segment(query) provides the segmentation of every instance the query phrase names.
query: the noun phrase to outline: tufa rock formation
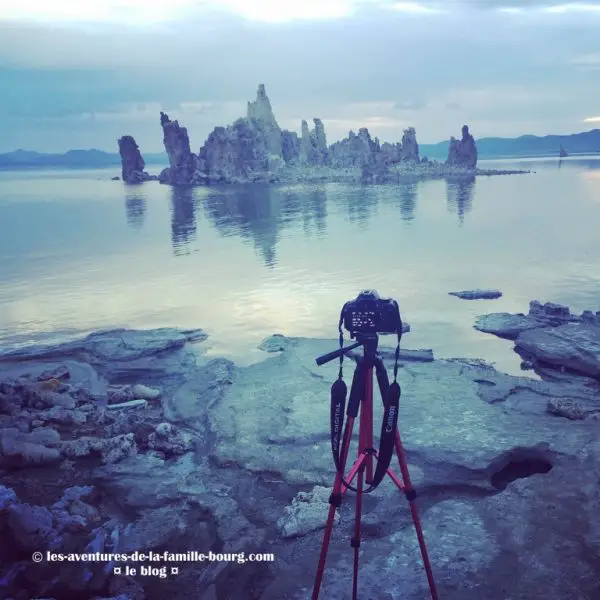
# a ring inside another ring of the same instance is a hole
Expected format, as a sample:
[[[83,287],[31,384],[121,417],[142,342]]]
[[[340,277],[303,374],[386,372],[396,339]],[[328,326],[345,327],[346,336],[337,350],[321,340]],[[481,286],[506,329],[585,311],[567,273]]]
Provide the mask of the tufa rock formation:
[[[159,180],[163,183],[167,183],[175,185],[180,185],[194,183],[199,183],[194,176],[196,165],[196,156],[191,152],[189,139],[186,128],[180,126],[177,120],[171,121],[166,113],[160,112],[160,118],[161,126],[163,130],[163,141],[168,158],[170,166],[160,173]]]
[[[131,184],[136,184],[157,178],[144,171],[145,163],[135,140],[132,136],[126,135],[118,139],[118,144],[122,168],[122,178],[124,182]]]
[[[282,130],[282,157],[285,163],[293,165],[299,163],[300,149],[300,140],[296,132],[292,132],[287,130]]]
[[[419,147],[416,138],[416,133],[415,128],[411,127],[404,130],[400,149],[400,160],[418,163],[419,161]]]
[[[440,177],[449,166],[476,167],[477,155],[474,141],[465,125],[461,141],[452,140],[447,164],[443,165],[420,158],[415,128],[411,127],[404,130],[401,142],[381,144],[377,138],[372,138],[367,128],[360,128],[357,135],[351,130],[347,137],[328,147],[324,124],[319,118],[313,118],[314,127],[310,129],[306,120],[301,120],[301,134],[281,129],[275,117],[264,84],[259,84],[255,101],[248,101],[246,116],[235,121],[232,125],[215,127],[196,155],[191,152],[187,130],[161,111],[161,125],[170,166],[160,174],[160,182],[175,185],[226,183],[267,182],[335,177],[334,169],[344,170],[343,176],[357,177],[356,170],[360,171],[362,181],[371,182],[395,181],[401,175],[411,175],[420,163],[427,163],[428,173]]]
[[[336,168],[367,167],[370,172],[374,166],[379,170],[379,165],[390,166],[401,162],[420,163],[418,144],[416,140],[416,131],[412,127],[405,130],[401,143],[391,144],[387,142],[380,144],[378,138],[372,139],[368,129],[362,127],[357,135],[351,130],[347,138],[333,144],[330,148],[330,155],[331,165]]]
[[[301,126],[301,134],[299,152],[299,164],[305,166],[323,166],[329,164],[329,157],[324,126],[319,118],[313,119],[314,124],[314,128],[311,132],[306,121],[302,119]]]
[[[282,150],[282,133],[273,113],[271,105],[263,83],[258,85],[257,96],[254,102],[248,102],[247,111],[247,120],[249,124],[257,129],[262,134],[268,153],[281,158]]]
[[[381,146],[380,150],[382,154],[384,163],[390,165],[399,162],[402,152],[402,144],[400,143],[392,144],[388,142],[384,142]]]
[[[381,149],[378,140],[373,140],[367,128],[360,128],[358,134],[350,131],[348,137],[331,145],[329,150],[330,154],[331,165],[335,168],[348,168],[357,167],[361,168],[375,161],[375,154],[381,154]]]
[[[196,178],[211,183],[224,183],[254,181],[275,181],[277,172],[284,163],[284,141],[286,155],[291,159],[297,152],[298,142],[288,132],[284,135],[275,118],[263,84],[259,84],[256,100],[248,103],[246,118],[239,119],[231,126],[215,128],[201,148],[198,156]]]
[[[231,126],[215,128],[199,151],[196,178],[211,183],[223,183],[253,181],[277,181],[279,170],[286,165],[295,166],[323,166],[328,164],[329,157],[324,126],[320,119],[314,119],[314,128],[311,132],[306,121],[302,121],[302,132],[300,137],[295,133],[280,128],[274,115],[264,84],[260,84],[257,91],[256,101],[248,102],[246,118],[239,119]]]
[[[468,126],[464,125],[462,129],[462,137],[460,141],[451,136],[448,155],[446,163],[447,165],[464,167],[469,168],[475,168],[477,163],[477,151],[474,138],[469,132]]]
[[[238,119],[232,126],[222,127],[216,127],[209,136],[199,152],[197,177],[209,183],[226,183],[263,180],[268,181],[274,179],[270,172],[278,167],[280,157],[269,154],[268,143],[263,131],[247,119]]]

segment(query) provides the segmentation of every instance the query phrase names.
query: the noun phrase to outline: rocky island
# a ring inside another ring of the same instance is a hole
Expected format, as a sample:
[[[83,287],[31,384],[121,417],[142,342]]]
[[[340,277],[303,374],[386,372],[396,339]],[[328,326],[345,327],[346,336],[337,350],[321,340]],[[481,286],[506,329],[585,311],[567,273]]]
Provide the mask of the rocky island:
[[[96,333],[74,342],[1,353],[0,359],[0,588],[7,599],[156,600],[172,597],[205,600],[306,600],[310,595],[334,471],[329,440],[329,393],[339,365],[315,366],[314,357],[337,347],[337,340],[294,338],[275,335],[261,342],[266,360],[243,368],[206,352],[204,331],[165,329],[139,331],[123,329]],[[540,378],[506,376],[479,359],[436,359],[431,351],[402,350],[400,423],[439,596],[447,600],[505,600],[509,598],[600,598],[600,531],[597,516],[600,505],[600,313],[572,314],[567,307],[533,301],[527,315],[501,313],[479,317],[477,328],[512,340]],[[365,499],[360,585],[366,599],[428,598],[427,584],[406,499],[387,481]],[[184,554],[191,550],[229,555],[262,553],[263,562],[155,562],[156,576],[115,574],[115,560],[61,563],[46,560],[47,553],[96,553],[167,552]],[[343,502],[332,540],[321,597],[328,600],[348,598],[351,582],[354,505],[350,498]],[[390,368],[393,348],[380,350]],[[33,552],[42,552],[42,562],[31,561]],[[351,359],[345,370],[347,380],[352,376]]]
[[[346,138],[328,145],[324,125],[320,118],[314,118],[312,129],[304,119],[300,125],[300,134],[280,128],[275,117],[264,84],[259,84],[255,101],[248,102],[246,117],[236,120],[232,125],[215,127],[197,154],[192,153],[187,129],[161,111],[160,117],[164,144],[170,165],[159,174],[159,182],[172,185],[197,185],[259,182],[280,183],[340,181],[362,183],[391,183],[412,178],[421,179],[523,173],[523,171],[482,170],[477,168],[477,152],[474,139],[465,125],[462,140],[451,139],[448,158],[444,164],[420,157],[415,128],[405,129],[401,141],[393,144],[372,137],[367,128],[360,128],[357,134],[351,130]],[[128,172],[131,182],[147,180],[148,176],[143,175],[143,161],[133,138],[126,136],[119,141],[123,167],[123,179]],[[129,140],[126,146],[120,142],[125,139]]]

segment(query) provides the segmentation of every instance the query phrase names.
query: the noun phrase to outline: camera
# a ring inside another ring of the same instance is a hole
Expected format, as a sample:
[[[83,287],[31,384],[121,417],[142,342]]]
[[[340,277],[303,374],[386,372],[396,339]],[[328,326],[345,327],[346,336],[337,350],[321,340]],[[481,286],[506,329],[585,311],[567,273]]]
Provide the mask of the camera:
[[[393,298],[381,298],[376,290],[363,290],[355,299],[345,303],[342,310],[342,317],[344,326],[350,333],[353,339],[356,333],[367,334],[379,333],[384,334],[401,334],[402,326],[399,305]]]

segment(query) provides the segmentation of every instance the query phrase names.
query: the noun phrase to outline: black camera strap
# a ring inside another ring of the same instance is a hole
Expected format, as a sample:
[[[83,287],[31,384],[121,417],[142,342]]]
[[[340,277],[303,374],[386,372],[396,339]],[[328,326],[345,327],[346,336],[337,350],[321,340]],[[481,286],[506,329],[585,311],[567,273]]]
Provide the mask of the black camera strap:
[[[399,408],[399,403],[401,391],[398,383],[396,379],[397,368],[395,365],[395,373],[394,382],[390,385],[385,367],[382,360],[378,359],[375,364],[376,372],[380,390],[382,391],[384,403],[384,411],[381,429],[377,464],[373,479],[369,488],[364,493],[368,493],[375,489],[382,481],[390,465],[395,446],[397,427]]]
[[[331,391],[330,419],[331,433],[331,443],[334,462],[337,471],[341,472],[340,465],[340,455],[344,418],[344,413],[346,404],[347,386],[343,379],[343,361],[344,355],[342,352],[340,359],[338,378],[332,386]],[[343,348],[344,339],[342,327],[343,323],[343,312],[340,318],[338,329],[339,331],[339,340],[340,348]]]

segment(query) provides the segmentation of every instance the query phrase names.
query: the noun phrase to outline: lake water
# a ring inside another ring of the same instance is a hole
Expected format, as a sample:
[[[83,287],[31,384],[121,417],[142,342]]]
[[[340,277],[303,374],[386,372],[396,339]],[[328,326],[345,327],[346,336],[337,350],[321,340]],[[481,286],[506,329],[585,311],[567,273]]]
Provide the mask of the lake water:
[[[403,317],[413,328],[403,339],[405,348],[433,348],[436,357],[480,357],[506,372],[519,373],[519,360],[510,342],[477,332],[472,326],[477,315],[495,311],[527,312],[530,299],[564,303],[576,311],[600,309],[600,157],[582,158],[481,162],[482,167],[535,169],[535,174],[479,178],[473,183],[424,182],[399,186],[351,186],[338,184],[175,189],[152,182],[133,187],[109,179],[117,170],[0,172],[0,348],[65,338],[103,328],[203,327],[210,335],[210,352],[247,364],[263,356],[256,347],[264,337],[277,332],[292,336],[336,337],[340,307],[365,287],[398,299]],[[448,295],[450,291],[480,287],[501,289],[503,298],[491,301],[464,301]]]

